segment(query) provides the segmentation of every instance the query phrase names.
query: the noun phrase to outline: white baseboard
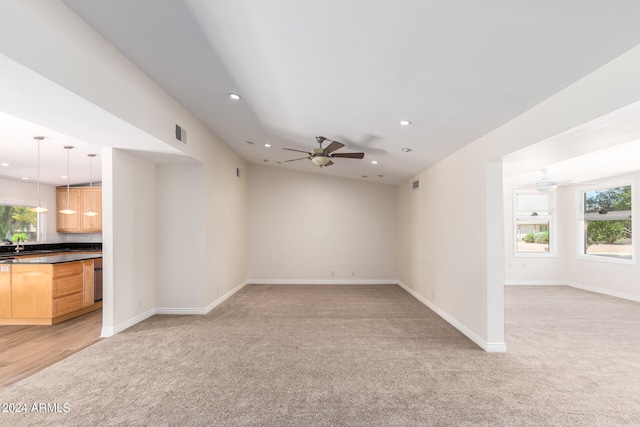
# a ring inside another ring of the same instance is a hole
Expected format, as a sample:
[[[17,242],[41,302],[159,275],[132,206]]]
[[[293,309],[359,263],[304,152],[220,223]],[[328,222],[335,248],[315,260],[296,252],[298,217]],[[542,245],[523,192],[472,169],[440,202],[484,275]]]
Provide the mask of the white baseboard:
[[[155,312],[156,314],[175,315],[205,315],[236,293],[249,283],[245,281],[240,284],[222,296],[215,300],[207,306],[203,308],[156,308]]]
[[[506,280],[503,284],[510,286],[561,286],[565,284],[563,281],[552,281],[530,280]]]
[[[597,287],[568,281],[564,281],[562,284],[572,287],[588,291],[602,294],[610,296],[633,301],[640,302],[640,296],[636,295],[619,292]]]
[[[221,297],[214,301],[205,308],[205,314],[209,313],[213,309],[221,304],[233,295],[239,291],[246,286],[250,282],[245,280],[245,281],[240,284],[225,294]]]
[[[208,313],[241,289],[249,283],[245,281],[233,289],[204,308],[155,308],[139,315],[113,328],[103,327],[101,331],[101,337],[107,338],[119,333],[136,324],[139,323],[156,314],[183,315],[204,315]]]
[[[415,298],[437,314],[457,329],[474,343],[487,352],[498,353],[506,352],[506,344],[503,342],[487,342],[459,322],[454,318],[435,305],[430,301],[402,282],[398,281],[398,285],[400,286]]]
[[[123,331],[130,327],[147,319],[155,314],[155,309],[152,309],[140,314],[131,319],[128,320],[112,328],[107,327],[103,327],[101,331],[101,337],[110,337]]]
[[[398,284],[397,279],[380,280],[344,279],[319,280],[301,279],[248,279],[248,284],[269,285],[381,285]]]

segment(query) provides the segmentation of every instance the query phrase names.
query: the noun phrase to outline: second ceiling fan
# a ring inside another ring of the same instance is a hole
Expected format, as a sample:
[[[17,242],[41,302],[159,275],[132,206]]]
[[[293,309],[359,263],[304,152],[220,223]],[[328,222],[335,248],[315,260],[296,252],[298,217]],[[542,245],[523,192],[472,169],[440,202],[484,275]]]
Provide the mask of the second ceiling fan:
[[[324,136],[316,136],[316,139],[320,146],[320,147],[308,152],[300,150],[287,148],[282,148],[285,150],[299,152],[307,154],[308,156],[300,158],[288,160],[284,162],[298,161],[297,160],[309,159],[315,165],[322,168],[333,164],[332,158],[346,158],[361,159],[364,157],[364,153],[332,153],[335,151],[345,146],[345,145],[337,141],[331,141],[327,147],[323,148],[322,145],[325,141],[329,141]]]

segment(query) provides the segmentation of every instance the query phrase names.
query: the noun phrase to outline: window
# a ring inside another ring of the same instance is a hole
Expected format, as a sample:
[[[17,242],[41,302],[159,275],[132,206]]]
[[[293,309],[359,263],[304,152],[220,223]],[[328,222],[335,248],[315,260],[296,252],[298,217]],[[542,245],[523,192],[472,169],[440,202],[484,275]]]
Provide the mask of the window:
[[[632,185],[623,185],[580,192],[581,219],[580,224],[582,230],[580,234],[582,241],[580,246],[582,255],[597,257],[608,259],[633,260],[632,230],[633,226],[632,195]]]
[[[555,193],[528,193],[518,192],[514,194],[515,224],[515,256],[546,256],[555,255],[556,251],[555,228],[555,213],[553,208],[555,204]]]
[[[27,206],[14,205],[7,203],[0,203],[0,240],[9,240],[14,242],[21,238],[25,241],[34,241],[38,240],[38,214],[31,211],[31,207]]]

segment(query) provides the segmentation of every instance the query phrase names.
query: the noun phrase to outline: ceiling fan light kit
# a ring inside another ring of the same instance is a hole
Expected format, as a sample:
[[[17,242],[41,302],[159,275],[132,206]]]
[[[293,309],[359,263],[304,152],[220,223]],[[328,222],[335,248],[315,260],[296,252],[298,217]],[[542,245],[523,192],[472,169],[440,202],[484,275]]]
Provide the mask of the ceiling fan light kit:
[[[541,179],[537,181],[535,185],[536,191],[546,193],[555,191],[558,187],[559,183],[557,181],[551,180],[548,176],[549,169],[541,169],[543,176]]]
[[[332,165],[334,164],[332,159],[337,158],[349,158],[360,159],[364,158],[364,153],[339,153],[333,154],[333,152],[345,146],[345,145],[337,141],[331,141],[329,145],[325,148],[321,146],[328,139],[322,136],[317,136],[316,139],[320,146],[320,147],[307,152],[301,150],[286,148],[282,148],[285,150],[299,152],[308,154],[308,156],[300,158],[287,160],[284,162],[298,161],[296,160],[309,159],[315,165],[321,168]]]
[[[552,192],[556,190],[558,185],[554,182],[549,181],[547,182],[537,182],[536,185],[536,190],[539,192]]]

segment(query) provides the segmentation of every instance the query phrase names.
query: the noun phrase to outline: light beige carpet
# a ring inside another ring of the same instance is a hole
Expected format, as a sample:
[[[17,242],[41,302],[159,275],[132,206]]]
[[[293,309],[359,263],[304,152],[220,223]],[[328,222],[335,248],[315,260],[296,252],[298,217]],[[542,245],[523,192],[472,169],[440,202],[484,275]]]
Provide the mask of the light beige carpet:
[[[0,425],[38,425],[307,426],[603,426],[638,425],[640,418],[640,304],[564,287],[508,287],[506,291],[506,354],[487,354],[398,286],[248,286],[206,316],[156,316],[111,338],[102,341],[33,376],[0,391],[0,403],[26,403],[30,412],[34,403],[58,404],[59,413],[0,413]]]

